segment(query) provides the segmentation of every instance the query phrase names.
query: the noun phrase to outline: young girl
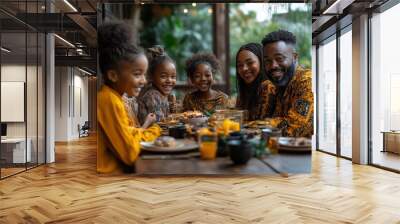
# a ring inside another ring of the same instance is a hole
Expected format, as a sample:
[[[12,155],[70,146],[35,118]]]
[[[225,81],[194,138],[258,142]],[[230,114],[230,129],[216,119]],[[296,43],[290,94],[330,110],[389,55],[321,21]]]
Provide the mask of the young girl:
[[[202,53],[200,54],[196,54],[186,61],[186,72],[189,79],[196,89],[194,92],[185,95],[183,102],[183,107],[184,111],[193,110],[198,110],[203,112],[207,114],[212,113],[217,109],[221,109],[225,107],[227,103],[228,97],[225,93],[210,88],[213,83],[213,77],[219,70],[219,63],[217,59],[213,54],[207,53]]]
[[[144,54],[135,46],[131,44],[131,36],[129,36],[132,32],[127,25],[120,23],[108,23],[99,27],[98,32],[99,61],[100,69],[104,79],[104,84],[98,93],[97,115],[98,119],[98,128],[97,171],[101,173],[108,173],[116,171],[132,172],[135,161],[140,151],[140,141],[149,141],[153,140],[160,135],[160,129],[157,125],[149,127],[155,120],[154,114],[149,114],[141,129],[137,121],[129,119],[122,97],[124,93],[129,97],[137,96],[146,82],[144,74],[146,73],[148,63]]]
[[[256,43],[250,43],[240,47],[236,55],[236,71],[238,94],[236,106],[240,109],[249,111],[249,120],[254,120],[261,119],[265,116],[271,116],[273,108],[267,106],[272,104],[267,102],[263,102],[265,99],[272,100],[274,99],[273,94],[274,90],[269,88],[273,85],[268,85],[269,81],[268,81],[263,68],[263,49],[261,45]]]
[[[139,108],[139,119],[142,124],[145,120],[147,114],[152,113],[156,114],[157,122],[167,117],[169,113],[175,113],[176,97],[171,93],[176,83],[176,67],[174,61],[166,54],[161,46],[156,46],[148,49],[149,68],[148,73],[148,77],[150,81],[150,85],[141,92],[138,98]]]

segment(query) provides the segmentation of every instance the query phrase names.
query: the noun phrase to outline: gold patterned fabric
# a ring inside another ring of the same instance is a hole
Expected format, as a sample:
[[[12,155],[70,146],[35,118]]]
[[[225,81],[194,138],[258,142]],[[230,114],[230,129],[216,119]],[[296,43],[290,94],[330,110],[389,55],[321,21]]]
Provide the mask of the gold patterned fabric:
[[[305,69],[297,65],[295,73],[281,96],[278,96],[277,91],[277,87],[269,80],[263,82],[263,90],[261,95],[262,99],[262,104],[260,110],[260,118],[270,118],[271,125],[282,129],[283,136],[298,137],[311,137],[313,134],[313,123],[314,103],[314,99],[312,91],[312,75],[310,69]]]
[[[260,91],[259,89],[260,101],[258,107],[256,111],[257,112],[256,116],[252,116],[255,118],[254,120],[262,119],[266,117],[272,117],[274,110],[276,102],[276,96],[275,98],[276,92],[276,87],[274,86],[270,80],[266,80],[261,83]]]
[[[208,113],[213,112],[217,109],[223,109],[227,107],[228,100],[228,96],[224,93],[216,90],[216,93],[212,98],[208,99],[204,99],[200,98],[200,92],[198,91],[193,92],[185,95],[183,102],[183,111],[190,111],[197,110],[199,111]]]

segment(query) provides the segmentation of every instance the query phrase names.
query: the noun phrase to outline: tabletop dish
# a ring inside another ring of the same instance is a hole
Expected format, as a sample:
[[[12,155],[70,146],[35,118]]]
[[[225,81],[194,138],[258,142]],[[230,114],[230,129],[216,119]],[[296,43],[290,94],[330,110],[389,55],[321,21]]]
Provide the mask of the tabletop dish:
[[[307,138],[299,137],[301,138],[287,137],[280,137],[278,141],[279,145],[279,150],[282,151],[299,151],[304,152],[311,151],[311,140]]]
[[[259,129],[270,127],[270,122],[267,120],[257,120],[253,121],[250,121],[244,124],[244,127],[249,128],[261,128]]]
[[[154,141],[152,142],[141,142],[141,149],[145,151],[156,152],[167,152],[165,153],[172,152],[177,152],[188,151],[193,150],[198,148],[198,144],[194,141],[189,139],[175,139],[175,146],[171,147],[165,147],[156,145]]]

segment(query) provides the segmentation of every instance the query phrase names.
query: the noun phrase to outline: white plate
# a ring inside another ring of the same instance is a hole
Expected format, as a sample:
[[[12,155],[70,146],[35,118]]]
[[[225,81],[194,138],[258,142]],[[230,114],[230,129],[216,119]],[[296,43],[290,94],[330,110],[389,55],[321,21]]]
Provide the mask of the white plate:
[[[296,147],[287,147],[279,145],[279,151],[297,152],[309,152],[311,151],[311,147],[302,147],[304,148]]]
[[[310,152],[311,150],[311,140],[306,138],[302,138],[284,137],[280,137],[278,141],[279,145],[279,151],[298,152]],[[301,142],[306,143],[301,145],[300,144]]]
[[[154,145],[154,142],[141,142],[141,149],[146,150],[144,151],[159,152],[177,152],[193,150],[197,148],[198,148],[198,144],[195,141],[187,139],[176,139],[176,146],[174,147],[162,147]]]
[[[284,137],[280,137],[278,141],[280,147],[285,148],[311,148],[311,140],[306,138],[302,138]],[[304,144],[299,144],[301,143],[306,143]]]
[[[192,118],[188,119],[188,123],[193,125],[197,126],[207,123],[208,119],[208,117],[194,117],[196,118]]]

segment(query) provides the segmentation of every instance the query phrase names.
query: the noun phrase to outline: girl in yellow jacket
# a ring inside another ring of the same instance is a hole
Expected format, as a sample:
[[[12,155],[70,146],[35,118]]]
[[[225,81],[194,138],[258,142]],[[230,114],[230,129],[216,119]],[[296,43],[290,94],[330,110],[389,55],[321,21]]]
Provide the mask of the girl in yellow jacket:
[[[101,173],[122,172],[132,172],[134,169],[134,164],[140,152],[140,141],[152,141],[160,135],[160,128],[156,125],[152,125],[155,120],[154,114],[149,114],[141,128],[136,118],[131,119],[127,113],[122,96],[125,92],[129,97],[138,96],[141,89],[146,83],[145,75],[148,66],[148,62],[143,52],[135,46],[131,44],[131,36],[132,32],[127,25],[120,23],[107,23],[99,27],[98,36],[99,65],[104,80],[104,84],[98,93],[97,111],[98,125],[97,171]]]

